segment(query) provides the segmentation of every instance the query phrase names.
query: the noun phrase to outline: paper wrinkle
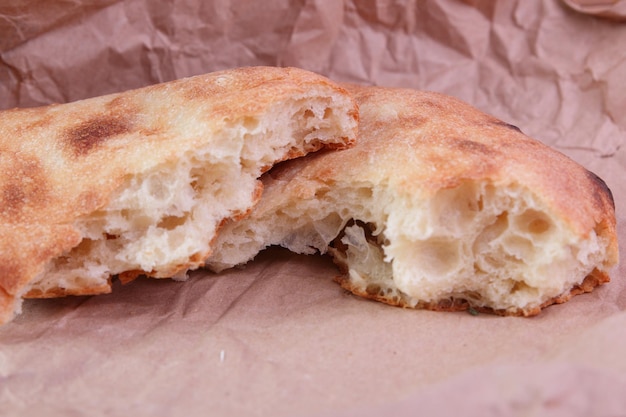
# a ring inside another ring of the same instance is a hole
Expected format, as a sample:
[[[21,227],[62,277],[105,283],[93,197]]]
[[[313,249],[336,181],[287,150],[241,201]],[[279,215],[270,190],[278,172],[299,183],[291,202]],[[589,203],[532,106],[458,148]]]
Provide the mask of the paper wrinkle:
[[[626,391],[623,329],[626,321],[626,262],[623,255],[611,283],[529,319],[399,310],[344,294],[331,280],[338,272],[328,259],[292,257],[283,251],[269,251],[246,268],[219,275],[197,270],[186,283],[141,279],[124,286],[116,282],[111,295],[53,300],[27,300],[23,314],[0,330],[0,410],[17,415],[63,415],[96,409],[115,415],[204,414],[209,410],[220,415],[371,415],[381,410],[405,414],[416,409],[485,416],[496,411],[570,416],[618,413],[626,409],[622,393]],[[557,148],[605,179],[616,199],[620,245],[626,244],[626,146],[626,25],[593,16],[615,13],[624,2],[599,6],[572,0],[461,1],[347,0],[272,0],[260,2],[179,0],[172,2],[97,0],[26,1],[17,9],[7,10],[16,0],[0,5],[0,108],[70,101],[221,69],[247,65],[293,65],[320,72],[336,80],[432,90],[456,96]]]
[[[626,20],[626,1],[620,0],[564,0],[563,2],[573,9],[582,13],[588,14],[615,20],[620,21]]]
[[[119,1],[119,0],[52,0],[47,1],[27,0],[4,0],[0,6],[0,31],[3,35],[0,39],[0,51],[5,51],[15,47],[28,40],[45,34],[57,27],[74,24],[76,20],[80,19],[99,9]],[[37,7],[37,13],[32,13],[32,7]]]

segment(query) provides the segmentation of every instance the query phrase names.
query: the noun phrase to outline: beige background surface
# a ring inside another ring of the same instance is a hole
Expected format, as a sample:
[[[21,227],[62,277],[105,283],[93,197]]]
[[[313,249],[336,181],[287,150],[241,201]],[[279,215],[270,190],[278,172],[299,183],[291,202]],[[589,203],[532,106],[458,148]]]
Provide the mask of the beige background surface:
[[[111,295],[26,302],[22,316],[0,329],[0,415],[160,415],[335,416],[402,415],[626,416],[626,294],[624,254],[610,284],[528,319],[398,309],[346,295],[332,280],[337,271],[327,258],[295,256],[278,249],[264,253],[246,268],[215,275],[198,270],[186,283],[140,279],[123,287],[117,282]],[[626,147],[626,23],[583,13],[579,3],[576,9],[556,0],[489,1],[485,0],[237,1],[48,0],[10,0],[0,3],[0,109],[69,101],[223,68],[246,65],[293,65],[320,72],[337,80],[435,90],[459,97],[562,151],[607,180],[616,200],[620,244],[626,238]]]

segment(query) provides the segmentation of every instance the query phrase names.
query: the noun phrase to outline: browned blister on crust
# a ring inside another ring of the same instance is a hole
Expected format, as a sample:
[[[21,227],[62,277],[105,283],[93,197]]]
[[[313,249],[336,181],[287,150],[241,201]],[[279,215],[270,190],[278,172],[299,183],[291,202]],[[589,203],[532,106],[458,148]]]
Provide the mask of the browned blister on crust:
[[[293,68],[250,67],[217,72],[82,101],[30,109],[15,109],[0,112],[0,322],[8,321],[19,310],[21,297],[51,297],[70,294],[96,294],[110,291],[110,276],[120,274],[127,281],[139,275],[184,278],[186,271],[201,266],[211,250],[211,243],[224,220],[243,217],[259,199],[262,187],[257,178],[276,163],[327,147],[344,148],[355,143],[359,109],[344,89],[319,75]]]
[[[517,127],[501,121],[451,97],[436,93],[377,87],[346,86],[354,95],[360,108],[359,141],[353,148],[336,152],[323,152],[278,166],[263,177],[265,192],[261,201],[243,222],[226,226],[208,263],[215,271],[248,261],[263,247],[278,244],[300,253],[328,252],[344,273],[338,281],[348,290],[361,296],[405,307],[452,311],[471,309],[505,315],[535,315],[549,304],[560,303],[609,281],[609,273],[618,260],[614,202],[610,191],[602,179],[557,151],[523,134]]]

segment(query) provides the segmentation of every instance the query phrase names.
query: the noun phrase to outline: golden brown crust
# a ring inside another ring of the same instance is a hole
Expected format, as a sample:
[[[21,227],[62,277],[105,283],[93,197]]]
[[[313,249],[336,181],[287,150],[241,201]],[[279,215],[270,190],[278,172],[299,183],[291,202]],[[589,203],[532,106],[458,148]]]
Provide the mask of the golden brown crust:
[[[609,241],[606,266],[617,264],[618,248],[613,196],[603,180],[565,156],[526,136],[516,127],[482,113],[452,98],[432,93],[402,92],[391,90],[353,86],[348,89],[354,94],[362,110],[360,131],[381,131],[373,136],[380,139],[381,135],[411,138],[406,132],[420,128],[419,142],[411,142],[408,146],[421,155],[416,162],[427,166],[423,169],[410,169],[416,176],[407,177],[405,181],[421,181],[424,186],[433,190],[452,187],[467,179],[478,180],[487,178],[495,183],[505,182],[507,178],[517,178],[524,186],[537,192],[579,235],[587,236],[592,230]],[[508,311],[473,306],[476,310],[503,315],[534,316],[549,305],[566,302],[576,295],[591,291],[596,287],[609,281],[609,275],[595,268],[581,283],[535,308]],[[390,126],[376,114],[367,114],[388,103],[396,103],[395,111],[402,108],[413,110],[418,106],[422,114],[419,119],[399,117],[399,122]],[[453,311],[466,310],[471,307],[467,300],[451,298],[433,303],[419,303],[418,307],[434,310]],[[351,286],[345,278],[337,279],[343,287],[364,297],[406,307],[402,299],[392,300],[378,294]],[[376,158],[394,161],[393,167],[403,166],[402,153],[410,154],[403,145],[392,157],[389,152],[378,152]],[[368,149],[371,156],[379,150],[373,143]],[[321,172],[334,165],[337,161],[327,161]],[[351,149],[341,155],[347,157]],[[381,129],[392,129],[384,134]],[[429,164],[433,169],[427,170]]]
[[[106,205],[112,192],[128,178],[158,165],[177,160],[185,152],[216,139],[209,134],[184,135],[179,133],[190,126],[202,132],[215,132],[242,117],[262,116],[272,104],[297,96],[305,97],[312,88],[346,95],[346,91],[325,78],[309,72],[292,68],[251,67],[212,73],[77,102],[29,109],[14,109],[0,112],[0,294],[0,323],[9,319],[26,285],[41,273],[45,264],[78,244],[81,238],[71,224],[74,220]],[[55,296],[65,292],[53,289],[48,293],[30,292],[29,296]],[[85,288],[86,293],[109,292],[108,286]],[[349,146],[355,137],[349,137],[344,146]],[[294,151],[283,158],[301,155]],[[359,115],[355,105],[353,114],[355,120]],[[315,143],[316,148],[322,147],[323,143]]]

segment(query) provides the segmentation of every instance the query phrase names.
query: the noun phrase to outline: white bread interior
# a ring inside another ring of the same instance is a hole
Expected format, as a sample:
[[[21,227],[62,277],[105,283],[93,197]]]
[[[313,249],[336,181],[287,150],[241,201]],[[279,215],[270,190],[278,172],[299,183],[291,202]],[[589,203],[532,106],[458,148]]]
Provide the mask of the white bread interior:
[[[271,245],[279,245],[298,253],[329,253],[347,272],[345,286],[364,295],[408,307],[435,306],[444,300],[463,299],[475,308],[486,308],[505,313],[531,313],[546,302],[565,293],[600,266],[610,243],[593,232],[583,238],[573,233],[571,229],[539,202],[531,192],[514,183],[497,187],[487,182],[469,183],[443,190],[428,198],[400,196],[389,193],[383,184],[361,184],[357,187],[325,189],[313,199],[287,202],[262,218],[253,216],[242,221],[228,224],[218,238],[216,249],[208,264],[215,272],[248,262],[261,250]]]

